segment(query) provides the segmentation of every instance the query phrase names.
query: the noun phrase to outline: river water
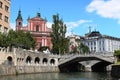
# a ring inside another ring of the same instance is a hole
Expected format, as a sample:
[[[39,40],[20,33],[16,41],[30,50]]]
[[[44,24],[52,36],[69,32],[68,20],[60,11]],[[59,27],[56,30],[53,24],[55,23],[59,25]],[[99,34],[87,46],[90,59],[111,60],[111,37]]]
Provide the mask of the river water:
[[[120,80],[120,79],[117,79],[110,77],[110,73],[104,73],[90,72],[75,72],[73,73],[47,73],[33,74],[18,75],[16,76],[4,76],[0,77],[0,80]]]

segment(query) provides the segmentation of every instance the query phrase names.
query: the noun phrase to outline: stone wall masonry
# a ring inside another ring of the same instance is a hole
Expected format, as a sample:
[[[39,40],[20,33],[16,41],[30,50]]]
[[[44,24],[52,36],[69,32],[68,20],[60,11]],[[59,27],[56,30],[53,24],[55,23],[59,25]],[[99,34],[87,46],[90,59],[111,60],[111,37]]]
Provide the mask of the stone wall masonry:
[[[16,67],[14,66],[8,66],[0,65],[0,76],[5,75],[16,75]]]
[[[50,54],[44,54],[43,52],[27,51],[29,50],[17,49],[16,48],[12,51],[14,52],[6,52],[0,51],[0,75],[12,75],[21,74],[34,73],[49,72],[59,72],[58,63],[58,57],[55,56]]]
[[[31,73],[35,73],[48,72],[59,72],[59,68],[56,66],[18,66],[17,65],[16,70],[18,74]]]
[[[120,79],[120,65],[112,65],[111,76],[114,77],[119,77]]]
[[[24,74],[35,73],[48,72],[59,72],[59,68],[56,66],[57,67],[53,66],[16,66],[18,67],[14,66],[6,66],[0,65],[0,76],[7,75],[13,75]]]

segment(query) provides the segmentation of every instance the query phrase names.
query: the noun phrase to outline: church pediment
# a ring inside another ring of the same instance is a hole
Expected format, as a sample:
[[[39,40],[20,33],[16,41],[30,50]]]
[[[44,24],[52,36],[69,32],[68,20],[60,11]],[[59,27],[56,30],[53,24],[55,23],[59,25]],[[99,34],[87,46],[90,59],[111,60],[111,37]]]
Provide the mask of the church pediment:
[[[45,21],[45,20],[39,17],[33,17],[35,18],[31,18],[30,20],[37,21]]]

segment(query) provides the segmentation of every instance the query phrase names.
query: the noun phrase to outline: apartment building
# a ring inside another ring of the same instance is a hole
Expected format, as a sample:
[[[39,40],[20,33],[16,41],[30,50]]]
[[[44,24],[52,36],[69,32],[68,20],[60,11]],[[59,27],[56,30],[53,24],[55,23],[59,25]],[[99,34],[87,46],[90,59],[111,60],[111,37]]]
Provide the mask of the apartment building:
[[[11,4],[10,0],[0,0],[0,32],[2,32],[3,34],[3,32],[7,33],[9,31],[10,27],[10,2]]]

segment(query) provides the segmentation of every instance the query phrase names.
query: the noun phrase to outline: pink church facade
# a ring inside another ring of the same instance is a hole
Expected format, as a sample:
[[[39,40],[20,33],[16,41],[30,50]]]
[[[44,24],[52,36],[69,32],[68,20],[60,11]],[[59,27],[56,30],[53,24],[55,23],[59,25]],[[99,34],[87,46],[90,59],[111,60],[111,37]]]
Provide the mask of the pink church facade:
[[[52,44],[50,34],[52,31],[51,29],[47,27],[47,23],[46,19],[41,18],[40,13],[36,13],[38,14],[34,17],[32,18],[29,17],[27,21],[27,25],[25,26],[23,26],[23,20],[21,15],[21,11],[19,9],[18,15],[16,21],[16,30],[20,30],[25,31],[23,32],[29,31],[36,40],[37,43],[36,48],[37,49],[41,48],[39,47],[48,46],[51,50],[52,48]]]

